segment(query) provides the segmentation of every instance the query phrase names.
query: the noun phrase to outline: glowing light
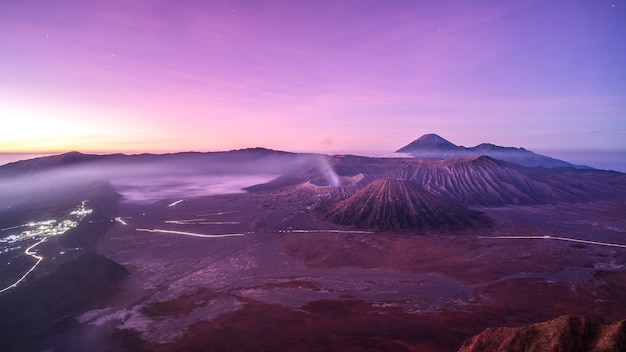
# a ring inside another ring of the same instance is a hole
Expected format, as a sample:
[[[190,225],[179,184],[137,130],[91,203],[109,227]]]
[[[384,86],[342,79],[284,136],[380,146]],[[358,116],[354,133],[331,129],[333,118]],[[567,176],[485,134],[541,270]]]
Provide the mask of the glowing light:
[[[203,221],[206,221],[206,219],[185,219],[181,220],[166,220],[165,223],[182,224],[191,224]]]
[[[348,230],[337,230],[330,229],[326,230],[283,230],[279,232],[294,233],[343,233],[362,234],[374,234],[375,232],[370,231]]]
[[[478,236],[478,238],[489,239],[542,239],[557,240],[574,242],[587,244],[607,246],[613,247],[626,248],[626,245],[620,244],[602,242],[594,241],[583,240],[571,238],[562,237],[546,235],[541,236]]]
[[[93,209],[87,209],[85,206],[87,201],[83,201],[79,209],[69,213],[78,219],[75,221],[66,219],[59,222],[55,219],[46,220],[35,222],[31,222],[26,224],[2,230],[29,226],[34,230],[23,231],[18,235],[14,234],[4,238],[0,239],[0,242],[14,243],[20,241],[36,239],[40,240],[26,249],[24,253],[38,260],[19,280],[1,290],[0,293],[4,292],[15,287],[27,278],[30,273],[37,267],[44,258],[35,254],[31,249],[44,242],[50,237],[59,235],[74,227],[78,226],[78,221],[82,220],[86,215],[91,213]],[[18,246],[14,246],[11,250],[21,248]]]
[[[18,228],[22,227],[29,226],[29,224],[23,224],[25,225],[11,226],[13,227],[4,228],[0,229],[0,231],[5,231]]]
[[[218,221],[214,222],[200,222],[196,224],[207,225],[213,225],[230,224],[240,224],[240,222],[230,221]]]
[[[187,220],[166,220],[165,223],[174,224],[187,225],[200,224],[207,225],[228,224],[240,224],[240,222],[232,221],[221,221],[209,222],[205,220],[207,219],[189,219]]]
[[[241,211],[228,211],[224,212],[212,213],[206,214],[202,214],[196,215],[196,217],[207,216],[217,216],[222,215],[235,213],[239,213]]]
[[[115,221],[116,221],[124,225],[128,225],[125,221],[120,218],[122,217],[115,217]]]
[[[168,207],[172,207],[184,201],[185,200],[178,200],[168,205]]]
[[[38,260],[36,262],[20,279],[17,280],[17,281],[1,290],[0,289],[0,293],[4,292],[10,289],[15,287],[24,280],[25,280],[28,275],[37,267],[44,258],[41,256],[36,255],[35,253],[31,252],[32,249],[41,243],[45,242],[47,238],[43,238],[43,239],[36,243],[26,249],[24,253]]]
[[[230,237],[245,236],[245,234],[238,233],[230,234],[214,234],[216,235],[203,234],[188,232],[168,230],[156,229],[149,229],[137,228],[136,231],[148,232],[155,233],[162,233],[182,235],[195,237],[210,238]]]
[[[93,212],[93,210],[91,209],[86,208],[86,202],[87,204],[88,200],[83,200],[79,209],[73,211],[69,214],[76,215],[79,219],[79,221],[83,219],[84,217]]]

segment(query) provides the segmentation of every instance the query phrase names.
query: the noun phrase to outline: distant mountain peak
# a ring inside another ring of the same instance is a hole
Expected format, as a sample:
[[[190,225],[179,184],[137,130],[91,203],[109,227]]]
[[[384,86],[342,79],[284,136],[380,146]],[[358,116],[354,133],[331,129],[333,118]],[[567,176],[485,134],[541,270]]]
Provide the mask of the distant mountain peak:
[[[418,149],[428,149],[432,148],[443,149],[453,149],[458,147],[449,141],[436,134],[425,134],[415,140],[408,145],[398,150],[397,152],[409,152]]]
[[[482,156],[488,156],[494,159],[506,161],[529,167],[546,167],[550,168],[559,167],[577,167],[577,166],[564,161],[537,154],[523,148],[509,147],[504,147],[489,143],[483,143],[473,147],[458,146],[435,134],[426,134],[407,145],[396,151],[398,153],[407,153],[411,155],[415,158],[432,159],[443,159],[462,158]]]
[[[420,137],[413,142],[418,142],[424,144],[442,144],[444,145],[457,146],[440,136],[436,134],[425,134]]]
[[[60,155],[69,156],[76,156],[83,155],[85,154],[78,151],[68,151],[70,152],[63,153]]]
[[[487,150],[500,151],[504,150],[513,151],[521,151],[526,152],[527,150],[523,148],[513,147],[506,147],[500,146],[490,143],[482,143],[480,144],[475,146],[467,149],[476,150]]]
[[[482,143],[478,145],[472,148],[476,149],[496,149],[500,148],[500,147],[494,144],[490,143]]]

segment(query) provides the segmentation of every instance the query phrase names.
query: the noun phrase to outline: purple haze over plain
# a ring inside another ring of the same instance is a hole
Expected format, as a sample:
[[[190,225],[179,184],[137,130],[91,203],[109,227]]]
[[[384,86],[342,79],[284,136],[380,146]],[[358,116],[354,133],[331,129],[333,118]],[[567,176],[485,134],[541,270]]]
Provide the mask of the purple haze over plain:
[[[155,1],[3,0],[0,5],[0,152],[40,152],[77,150],[85,152],[219,150],[258,146],[295,151],[394,150],[425,133],[436,133],[460,145],[472,146],[482,142],[540,150],[561,149],[626,149],[626,2],[601,0],[507,1],[395,1],[379,0],[327,1],[238,0],[230,1]]]

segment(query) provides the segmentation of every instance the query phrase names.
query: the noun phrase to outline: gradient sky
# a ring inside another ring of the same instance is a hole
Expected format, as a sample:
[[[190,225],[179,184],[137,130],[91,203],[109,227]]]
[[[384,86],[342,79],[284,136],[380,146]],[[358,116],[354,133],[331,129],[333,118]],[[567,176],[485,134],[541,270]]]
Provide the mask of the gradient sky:
[[[0,152],[46,151],[123,152],[151,151],[222,150],[259,146],[292,151],[317,151],[394,150],[431,131],[459,144],[469,146],[484,142],[535,149],[626,149],[626,1],[583,0],[517,1],[322,0],[144,1],[110,0],[0,0]]]

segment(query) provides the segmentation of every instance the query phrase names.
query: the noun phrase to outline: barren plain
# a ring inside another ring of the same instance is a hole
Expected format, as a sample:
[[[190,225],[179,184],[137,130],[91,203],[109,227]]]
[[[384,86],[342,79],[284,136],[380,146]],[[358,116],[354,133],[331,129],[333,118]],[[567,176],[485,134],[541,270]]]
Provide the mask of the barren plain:
[[[28,278],[0,295],[0,308],[4,317],[0,337],[9,350],[172,351],[454,351],[486,328],[522,326],[554,319],[563,315],[579,315],[598,322],[612,323],[626,318],[626,225],[623,174],[589,170],[528,168],[484,158],[443,161],[372,159],[347,156],[322,158],[321,167],[304,164],[278,177],[269,177],[272,170],[239,180],[221,174],[213,185],[210,176],[185,183],[178,176],[162,181],[113,183],[94,190],[87,205],[94,209],[77,227],[41,243],[29,258],[18,257],[19,251],[9,251],[10,259],[25,272],[34,258],[44,258]],[[380,223],[398,216],[432,216],[427,225],[413,220],[391,230],[368,228],[369,221],[338,225],[328,220],[327,213],[341,204],[343,220],[366,216],[371,198]],[[80,203],[75,196],[56,209],[29,213],[39,216],[60,216]],[[464,226],[444,226],[452,208],[457,218],[479,219]],[[22,227],[12,215],[2,219],[3,228]],[[254,155],[264,155],[268,152],[253,150]],[[226,183],[225,191],[213,191]]]
[[[616,202],[552,206],[503,207],[480,209],[496,221],[493,228],[445,233],[433,231],[414,236],[378,233],[331,226],[307,209],[307,201],[285,207],[270,193],[215,196],[184,201],[170,208],[166,202],[145,206],[123,203],[116,212],[126,224],[117,223],[98,244],[96,251],[124,266],[130,274],[77,318],[75,338],[62,340],[73,344],[92,344],[94,334],[83,331],[96,330],[103,350],[283,350],[365,350],[456,350],[466,339],[488,327],[522,325],[551,319],[566,314],[578,314],[609,322],[625,317],[626,248],[545,238],[495,238],[499,236],[553,236],[625,245],[626,220],[620,217],[625,204]],[[235,235],[231,237],[196,237],[190,234]]]

